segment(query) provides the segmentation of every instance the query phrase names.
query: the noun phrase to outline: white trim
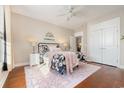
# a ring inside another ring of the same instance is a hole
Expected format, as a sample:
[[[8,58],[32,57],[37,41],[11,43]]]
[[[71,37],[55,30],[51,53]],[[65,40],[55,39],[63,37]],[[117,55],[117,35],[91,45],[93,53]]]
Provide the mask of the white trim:
[[[84,42],[83,31],[79,31],[81,32],[76,32],[75,31],[74,36],[76,40],[76,37],[81,37],[81,46],[82,44],[81,50],[82,52],[85,51],[84,48],[84,43],[83,45]],[[73,42],[74,42],[74,41],[73,40]]]
[[[124,69],[124,65],[119,65],[118,68]]]
[[[3,71],[0,79],[0,88],[2,88],[8,76],[9,72],[10,71],[5,71],[4,73]]]
[[[118,33],[117,37],[118,41],[117,39],[118,46],[117,44],[118,50],[118,54],[117,65],[116,66],[120,68],[119,64],[120,66],[120,17],[116,17],[117,27],[117,35]]]
[[[86,61],[93,62],[91,59],[87,58],[86,57]]]
[[[74,33],[74,37],[83,36],[83,32],[82,31],[80,32],[76,32]]]
[[[25,65],[29,65],[29,62],[21,62],[19,63],[15,63],[14,67],[25,66]]]

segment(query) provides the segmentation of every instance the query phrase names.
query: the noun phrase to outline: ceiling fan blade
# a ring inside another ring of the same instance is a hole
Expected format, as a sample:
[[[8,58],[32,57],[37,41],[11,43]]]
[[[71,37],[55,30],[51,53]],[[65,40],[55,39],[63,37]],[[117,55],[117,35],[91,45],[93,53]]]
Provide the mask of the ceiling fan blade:
[[[71,10],[72,8],[72,6],[70,4],[68,7],[68,10]]]
[[[74,7],[73,12],[81,11],[83,8],[82,6],[75,6],[75,9]]]
[[[68,14],[66,14],[60,14],[57,16],[64,16]]]
[[[72,16],[84,15],[82,14],[84,14],[82,10],[84,9],[84,6],[74,6],[74,10],[72,12]]]

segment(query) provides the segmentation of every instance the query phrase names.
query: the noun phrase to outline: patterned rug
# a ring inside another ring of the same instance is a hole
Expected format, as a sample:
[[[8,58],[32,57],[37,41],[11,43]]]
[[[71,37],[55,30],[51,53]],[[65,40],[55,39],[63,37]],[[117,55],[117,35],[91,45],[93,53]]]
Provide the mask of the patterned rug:
[[[94,65],[88,64],[83,64],[85,63],[81,64],[80,64],[78,68],[75,68],[73,73],[70,75],[62,75],[55,71],[49,69],[48,65],[43,65],[39,66],[29,67],[30,66],[25,67],[25,68],[26,84],[27,88],[72,88],[74,87],[81,82],[87,78],[101,68],[99,67]]]

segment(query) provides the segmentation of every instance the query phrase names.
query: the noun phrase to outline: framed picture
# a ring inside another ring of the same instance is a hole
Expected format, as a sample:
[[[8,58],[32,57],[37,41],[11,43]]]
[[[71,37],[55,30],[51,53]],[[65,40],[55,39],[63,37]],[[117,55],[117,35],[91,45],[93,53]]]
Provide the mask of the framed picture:
[[[50,32],[47,32],[45,35],[44,40],[45,43],[55,43],[55,39],[54,35]]]

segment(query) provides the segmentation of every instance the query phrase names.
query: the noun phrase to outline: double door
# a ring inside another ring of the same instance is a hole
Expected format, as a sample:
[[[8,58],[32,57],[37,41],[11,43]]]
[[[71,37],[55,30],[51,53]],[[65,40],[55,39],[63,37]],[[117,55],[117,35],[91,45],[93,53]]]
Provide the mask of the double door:
[[[92,26],[89,31],[90,31],[88,35],[89,35],[88,38],[89,38],[88,41],[88,48],[89,48],[88,50],[90,59],[93,61],[101,63],[110,65],[115,66],[117,66],[118,62],[119,55],[118,50],[119,50],[118,43],[119,45],[118,40],[118,33],[119,35],[118,23],[117,25],[118,21],[112,20],[102,23],[98,24]]]

